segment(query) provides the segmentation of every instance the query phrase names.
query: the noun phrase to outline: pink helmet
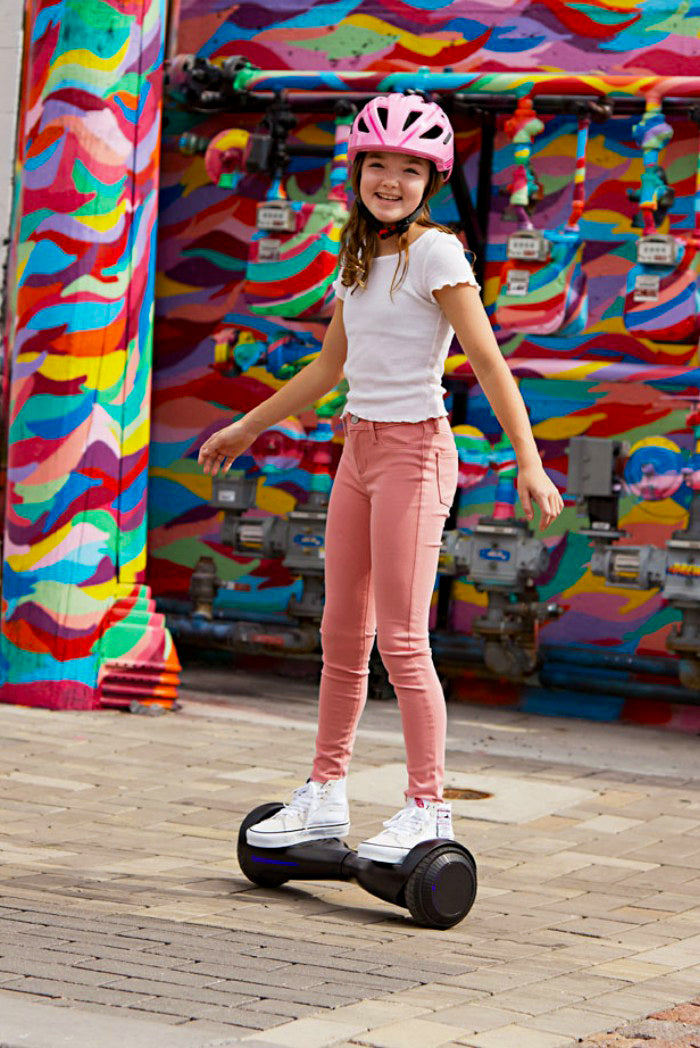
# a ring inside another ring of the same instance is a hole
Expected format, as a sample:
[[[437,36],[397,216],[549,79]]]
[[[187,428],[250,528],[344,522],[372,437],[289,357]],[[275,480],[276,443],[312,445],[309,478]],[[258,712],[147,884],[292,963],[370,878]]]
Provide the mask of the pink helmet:
[[[348,143],[348,163],[352,164],[357,153],[369,151],[382,151],[404,153],[424,158],[433,162],[445,181],[449,178],[453,164],[453,130],[449,120],[440,106],[433,102],[426,102],[420,95],[405,95],[396,93],[386,96],[378,96],[367,103],[354,120]]]

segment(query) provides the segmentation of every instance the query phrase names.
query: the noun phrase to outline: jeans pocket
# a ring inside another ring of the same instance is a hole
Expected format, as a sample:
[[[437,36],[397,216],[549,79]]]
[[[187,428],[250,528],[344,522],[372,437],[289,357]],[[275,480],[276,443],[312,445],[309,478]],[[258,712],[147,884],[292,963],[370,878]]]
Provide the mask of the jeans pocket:
[[[453,504],[457,488],[458,474],[458,458],[455,447],[454,453],[435,451],[438,498],[443,507],[449,511]]]
[[[420,448],[421,444],[422,431],[420,423],[411,423],[401,422],[399,423],[384,424],[378,428],[379,442],[389,447],[416,447]]]

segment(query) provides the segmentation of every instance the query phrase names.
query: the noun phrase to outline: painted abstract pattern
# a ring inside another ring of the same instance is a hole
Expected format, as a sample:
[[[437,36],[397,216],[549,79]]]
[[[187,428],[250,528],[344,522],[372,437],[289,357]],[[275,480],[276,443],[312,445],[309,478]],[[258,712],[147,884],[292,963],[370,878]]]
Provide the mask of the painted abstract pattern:
[[[146,505],[154,270],[164,13],[162,0],[30,0],[19,131],[18,184],[7,345],[10,385],[8,500],[4,547],[1,699],[47,705],[97,705],[106,613],[119,595],[142,593],[146,552]],[[153,635],[144,640],[132,644],[135,663],[154,654]],[[157,659],[173,659],[163,634]]]
[[[327,69],[412,71],[418,68],[493,71],[508,69],[589,71],[676,75],[681,65],[685,75],[700,74],[700,55],[697,45],[700,4],[675,0],[594,0],[579,2],[568,0],[490,0],[458,0],[446,6],[431,0],[400,2],[396,0],[341,0],[304,4],[291,0],[233,5],[224,0],[181,0],[178,45],[180,52],[196,52],[210,58],[241,54],[262,69]]]
[[[279,619],[299,584],[277,561],[234,556],[220,541],[220,518],[209,507],[210,483],[195,463],[200,441],[227,419],[240,416],[284,383],[274,355],[293,342],[301,359],[318,351],[324,328],[320,325],[252,317],[240,294],[258,201],[265,196],[270,182],[256,174],[244,177],[234,193],[209,183],[201,156],[183,156],[177,145],[182,130],[210,138],[233,123],[223,115],[206,118],[168,108],[165,118],[157,302],[154,420],[150,495],[149,580],[160,597],[186,601],[192,571],[200,556],[213,557],[219,576],[230,584],[218,610]],[[239,54],[264,70],[316,70],[329,77],[348,71],[390,74],[444,69],[497,76],[510,70],[579,72],[636,75],[643,91],[646,75],[700,75],[700,6],[686,3],[594,2],[482,3],[386,2],[296,4],[294,0],[237,6],[212,0],[181,0],[177,49],[219,61]],[[498,336],[522,389],[547,470],[565,493],[568,439],[581,433],[636,442],[643,437],[666,438],[688,451],[693,440],[685,421],[689,396],[697,389],[697,343],[646,340],[628,333],[624,321],[625,286],[635,263],[637,206],[627,193],[639,189],[644,163],[632,130],[637,117],[617,114],[590,127],[581,233],[588,316],[579,334]],[[560,602],[566,614],[543,628],[542,639],[554,644],[587,643],[660,654],[675,617],[655,593],[613,589],[589,573],[590,550],[571,497],[564,513],[547,535],[552,561],[540,583],[542,598]],[[534,228],[550,232],[565,223],[571,209],[577,124],[575,117],[543,115],[544,130],[533,141],[531,162],[543,192],[531,215]],[[264,512],[283,515],[306,497],[312,477],[314,440],[332,438],[335,461],[341,448],[337,420],[343,406],[341,400],[328,428],[323,407],[305,412],[294,431],[300,447],[292,469],[264,474],[252,454],[236,463],[258,479],[257,507]],[[483,297],[492,316],[508,235],[516,228],[506,208],[515,159],[503,116],[497,119]],[[698,128],[689,119],[673,116],[673,136],[659,159],[677,198],[658,230],[682,236],[691,231]],[[628,542],[662,544],[687,518],[689,491],[682,486],[673,498],[646,503],[628,493],[621,504],[621,526],[629,532]],[[456,343],[447,364],[449,411],[455,395],[469,389],[467,421],[496,442],[498,427]],[[290,199],[317,201],[328,192],[328,169],[317,158],[292,159],[286,186]],[[456,117],[457,151],[475,204],[481,132],[477,119]],[[478,486],[459,494],[459,525],[468,529],[493,509],[496,477],[491,471]],[[450,624],[465,632],[485,601],[464,579],[454,582]],[[332,124],[301,115],[291,142],[332,145]],[[224,364],[220,347],[242,337],[256,361],[243,369]],[[454,200],[445,191],[432,211],[439,221],[459,222]],[[252,117],[235,117],[236,126],[254,128]]]

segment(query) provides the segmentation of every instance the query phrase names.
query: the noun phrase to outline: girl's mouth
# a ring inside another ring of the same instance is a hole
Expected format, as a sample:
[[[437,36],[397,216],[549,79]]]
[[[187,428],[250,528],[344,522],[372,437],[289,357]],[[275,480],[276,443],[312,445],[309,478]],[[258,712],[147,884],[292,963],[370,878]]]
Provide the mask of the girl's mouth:
[[[401,198],[399,197],[388,196],[378,193],[374,194],[381,200],[385,202],[400,202]]]

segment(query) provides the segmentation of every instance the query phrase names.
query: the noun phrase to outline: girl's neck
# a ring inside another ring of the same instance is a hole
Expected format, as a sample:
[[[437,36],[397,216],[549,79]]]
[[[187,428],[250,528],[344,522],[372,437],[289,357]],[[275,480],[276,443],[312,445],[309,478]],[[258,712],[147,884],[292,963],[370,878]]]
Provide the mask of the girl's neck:
[[[380,247],[377,253],[377,257],[397,254],[399,250],[399,236],[395,234],[389,237],[384,240],[380,241]],[[420,236],[425,232],[425,227],[420,226],[417,221],[411,224],[407,232],[409,246]]]

